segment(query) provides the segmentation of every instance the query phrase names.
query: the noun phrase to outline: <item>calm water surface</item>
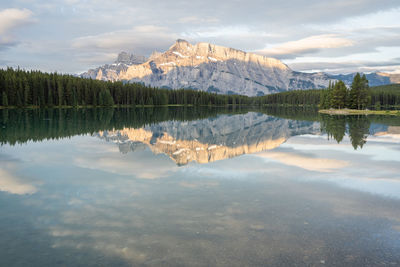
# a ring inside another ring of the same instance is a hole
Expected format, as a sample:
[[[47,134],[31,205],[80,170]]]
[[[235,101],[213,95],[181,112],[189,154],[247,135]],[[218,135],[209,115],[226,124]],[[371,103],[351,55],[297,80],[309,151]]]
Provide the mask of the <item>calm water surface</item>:
[[[181,108],[159,109],[121,109],[0,111],[0,266],[295,266],[400,266],[400,119],[387,117],[341,117],[323,116],[311,111],[259,110],[226,110]]]

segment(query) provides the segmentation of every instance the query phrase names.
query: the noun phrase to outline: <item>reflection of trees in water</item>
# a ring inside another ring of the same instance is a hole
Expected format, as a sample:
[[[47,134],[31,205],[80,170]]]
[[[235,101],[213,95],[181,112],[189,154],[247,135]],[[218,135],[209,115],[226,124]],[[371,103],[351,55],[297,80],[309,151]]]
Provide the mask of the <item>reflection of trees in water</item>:
[[[342,141],[346,131],[346,117],[344,116],[324,116],[323,114],[321,122],[321,129],[328,134],[328,138],[333,138],[339,143]]]
[[[343,139],[347,131],[351,142],[354,149],[357,149],[359,146],[361,149],[366,142],[366,139],[369,133],[369,129],[371,123],[367,116],[362,115],[350,116],[339,116],[321,115],[321,130],[327,133],[329,138],[334,138],[339,144]]]
[[[56,139],[85,134],[92,134],[99,131],[127,128],[139,128],[164,121],[174,120],[183,121],[189,121],[214,117],[220,114],[243,114],[252,109],[242,108],[176,107],[159,107],[157,108],[105,108],[71,109],[0,109],[0,145],[6,143],[10,144],[23,143],[30,141],[38,141],[46,139]],[[321,121],[321,130],[327,133],[329,137],[335,139],[338,143],[342,141],[347,131],[354,149],[362,148],[366,141],[371,121],[389,125],[400,125],[398,119],[386,116],[346,116],[340,116],[320,115],[315,109],[299,108],[286,108],[278,106],[274,106],[263,109],[254,109],[253,111],[291,120],[308,121]]]
[[[6,143],[10,144],[23,143],[30,141],[38,141],[48,139],[56,139],[85,134],[92,134],[99,131],[127,128],[140,128],[144,126],[170,120],[187,121],[214,117],[220,114],[239,114],[246,113],[247,109],[237,108],[183,107],[149,107],[147,108],[78,108],[60,109],[56,108],[52,109],[0,109],[0,145]]]
[[[349,118],[349,134],[352,145],[356,150],[359,146],[361,149],[366,142],[366,139],[369,133],[370,123],[370,122],[366,116],[352,116],[350,117]]]

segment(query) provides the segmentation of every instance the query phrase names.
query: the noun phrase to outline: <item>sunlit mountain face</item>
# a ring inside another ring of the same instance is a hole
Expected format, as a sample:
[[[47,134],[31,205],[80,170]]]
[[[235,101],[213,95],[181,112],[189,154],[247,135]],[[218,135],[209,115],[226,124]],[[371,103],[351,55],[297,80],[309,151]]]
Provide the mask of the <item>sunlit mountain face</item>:
[[[236,49],[203,42],[192,44],[179,38],[167,51],[154,53],[143,63],[143,57],[123,54],[128,60],[121,62],[120,55],[116,62],[93,69],[81,74],[81,77],[109,81],[115,81],[138,82],[157,87],[173,89],[188,88],[222,94],[238,94],[251,96],[264,95],[284,91],[301,89],[326,88],[331,80],[336,80],[325,73],[304,73],[294,71],[280,60]]]

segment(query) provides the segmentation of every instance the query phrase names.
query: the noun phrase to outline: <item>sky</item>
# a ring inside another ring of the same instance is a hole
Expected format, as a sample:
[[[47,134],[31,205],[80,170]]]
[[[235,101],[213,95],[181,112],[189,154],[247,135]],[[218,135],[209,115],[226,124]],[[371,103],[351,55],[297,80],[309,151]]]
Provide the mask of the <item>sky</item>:
[[[323,71],[331,73],[370,72],[378,71],[400,73],[400,0],[300,0],[288,1],[254,0],[240,1],[236,0],[202,1],[166,0],[162,1],[150,0],[115,0],[111,1],[99,0],[1,0],[0,5],[0,67],[8,66],[76,74],[97,66],[115,61],[118,53],[122,51],[148,56],[155,51],[164,51],[170,47],[176,39],[184,39],[192,43],[208,42],[280,59],[294,70],[310,72]]]

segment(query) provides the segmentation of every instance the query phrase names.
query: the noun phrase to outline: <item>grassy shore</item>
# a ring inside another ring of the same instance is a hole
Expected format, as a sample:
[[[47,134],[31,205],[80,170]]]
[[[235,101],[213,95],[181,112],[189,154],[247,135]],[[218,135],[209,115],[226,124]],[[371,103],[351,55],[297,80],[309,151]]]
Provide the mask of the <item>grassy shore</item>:
[[[400,116],[400,110],[365,110],[345,109],[322,109],[324,110],[319,110],[320,113],[332,115],[389,115]]]

